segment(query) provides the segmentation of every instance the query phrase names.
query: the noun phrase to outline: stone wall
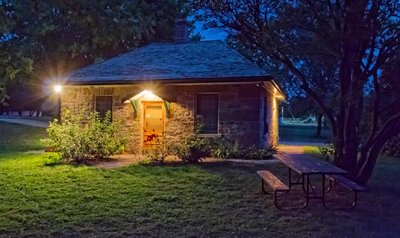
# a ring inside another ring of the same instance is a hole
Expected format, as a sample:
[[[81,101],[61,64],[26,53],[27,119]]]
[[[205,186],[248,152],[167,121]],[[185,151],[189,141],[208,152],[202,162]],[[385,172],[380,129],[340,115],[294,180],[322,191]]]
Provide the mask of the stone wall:
[[[265,135],[265,143],[268,145],[274,145],[274,146],[278,145],[279,141],[279,124],[278,120],[279,114],[279,102],[276,97],[280,94],[275,87],[271,82],[267,82],[263,84],[265,89],[266,89],[265,94],[265,98],[266,108],[268,108],[266,115],[266,122],[267,124],[266,129],[267,133]]]
[[[196,111],[196,95],[199,93],[217,93],[219,96],[219,116],[218,135],[236,139],[245,146],[256,145],[260,145],[259,136],[260,131],[259,122],[259,115],[260,111],[259,96],[264,91],[254,85],[199,85],[195,86],[171,86],[165,91],[176,92],[171,101],[175,102],[174,115],[169,121],[167,125],[167,132],[179,136],[189,131],[193,132],[194,128],[195,115]]]
[[[268,137],[277,135],[275,126],[270,126],[268,132],[271,135],[264,135],[264,120],[263,103],[269,106],[273,106],[273,103],[265,102],[268,94],[264,88],[253,85],[204,85],[176,86],[165,86],[161,88],[152,88],[154,94],[170,102],[170,118],[166,118],[165,123],[165,131],[168,139],[178,140],[188,134],[193,133],[195,129],[196,95],[199,93],[219,93],[219,121],[218,136],[223,136],[233,138],[239,141],[243,146],[264,146],[267,141],[276,142],[278,139],[269,139]],[[88,112],[94,109],[94,100],[97,95],[113,95],[113,120],[122,120],[125,126],[123,133],[127,137],[129,142],[127,150],[130,152],[140,152],[142,147],[143,110],[143,106],[140,99],[138,105],[138,111],[135,115],[131,103],[124,103],[125,100],[130,98],[141,92],[145,88],[136,86],[69,86],[64,89],[61,97],[63,110],[68,109],[73,113],[78,113],[82,111]]]

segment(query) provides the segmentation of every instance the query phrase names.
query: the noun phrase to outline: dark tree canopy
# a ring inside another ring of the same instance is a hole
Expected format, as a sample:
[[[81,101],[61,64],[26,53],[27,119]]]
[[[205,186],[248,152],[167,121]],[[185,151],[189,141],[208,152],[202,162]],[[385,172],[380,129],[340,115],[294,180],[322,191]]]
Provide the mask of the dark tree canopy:
[[[174,21],[176,16],[185,12],[183,2],[174,0],[155,0],[133,1],[117,0],[113,1],[99,0],[56,0],[52,1],[24,0],[1,0],[0,5],[0,85],[9,85],[8,81],[13,80],[12,87],[28,82],[32,85],[42,85],[42,80],[47,78],[58,77],[72,70],[121,53],[147,43],[168,41],[172,39],[174,28]],[[20,88],[28,88],[24,86]]]
[[[365,185],[371,175],[378,156],[385,143],[400,132],[400,108],[392,106],[399,102],[400,95],[396,89],[400,75],[386,73],[400,53],[400,2],[396,0],[323,0],[319,1],[309,0],[234,0],[194,0],[193,5],[202,13],[198,17],[208,22],[209,27],[220,27],[226,30],[246,48],[282,66],[296,79],[296,83],[319,107],[331,124],[337,164],[350,172],[353,179]],[[327,68],[335,77],[324,77],[321,73]],[[368,120],[373,121],[368,128],[364,128],[362,122]],[[332,97],[327,95],[334,95],[334,104],[330,104]],[[369,131],[365,133],[360,132],[364,129]],[[383,92],[389,96],[383,98]]]

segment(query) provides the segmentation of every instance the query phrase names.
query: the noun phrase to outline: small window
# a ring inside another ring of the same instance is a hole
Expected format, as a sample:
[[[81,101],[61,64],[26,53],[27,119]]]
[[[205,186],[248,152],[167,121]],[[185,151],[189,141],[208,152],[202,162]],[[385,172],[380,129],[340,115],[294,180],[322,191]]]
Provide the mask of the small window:
[[[104,118],[107,112],[110,111],[112,114],[112,106],[113,100],[112,96],[96,96],[95,101],[95,109],[99,114],[100,118]]]
[[[197,118],[198,120],[200,133],[207,134],[214,134],[218,133],[218,94],[198,94],[197,97]]]

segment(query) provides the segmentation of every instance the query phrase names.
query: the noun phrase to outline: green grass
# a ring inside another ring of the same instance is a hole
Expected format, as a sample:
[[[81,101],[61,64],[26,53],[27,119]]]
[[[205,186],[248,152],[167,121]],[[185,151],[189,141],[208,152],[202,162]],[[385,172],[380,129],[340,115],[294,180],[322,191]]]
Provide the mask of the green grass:
[[[316,127],[314,126],[284,126],[280,125],[279,128],[279,136],[281,141],[286,141],[307,142],[312,142],[325,143],[329,141],[331,133],[329,128],[323,128],[321,132],[321,137],[316,139],[315,135],[316,131]]]
[[[315,146],[304,146],[304,153],[316,155],[320,154],[320,152],[319,147]]]
[[[16,151],[24,151],[44,149],[44,145],[39,140],[46,137],[46,133],[45,128],[41,128],[21,125],[15,124],[10,123],[0,122],[0,153]]]
[[[369,186],[369,191],[361,196],[359,206],[353,211],[331,211],[323,209],[319,202],[313,202],[308,209],[297,211],[280,211],[275,208],[271,198],[261,192],[260,181],[255,172],[260,169],[270,169],[282,179],[287,179],[287,170],[279,164],[275,163],[264,165],[225,163],[216,163],[193,165],[178,164],[157,166],[147,165],[134,165],[129,167],[116,169],[102,169],[94,167],[65,165],[45,166],[42,155],[8,151],[0,155],[0,236],[30,236],[39,237],[46,236],[69,237],[84,236],[195,237],[368,237],[396,237],[400,232],[399,221],[400,189],[396,182],[400,180],[400,160],[385,158],[380,160]],[[288,195],[284,201],[296,205],[302,204],[299,191]]]

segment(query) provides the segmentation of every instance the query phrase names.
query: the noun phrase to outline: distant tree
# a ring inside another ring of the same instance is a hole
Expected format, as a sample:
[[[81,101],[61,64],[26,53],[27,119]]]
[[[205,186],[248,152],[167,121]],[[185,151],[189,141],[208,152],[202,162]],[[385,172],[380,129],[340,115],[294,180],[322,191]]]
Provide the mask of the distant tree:
[[[295,1],[267,0],[193,0],[194,7],[202,13],[199,17],[208,22],[210,27],[221,27],[238,37],[241,43],[248,47],[261,52],[282,65],[297,79],[300,88],[316,102],[330,123],[335,147],[335,158],[338,165],[349,171],[352,178],[362,184],[366,184],[372,173],[379,154],[384,144],[400,132],[400,109],[388,106],[398,102],[400,95],[391,84],[399,79],[385,80],[380,72],[399,54],[400,40],[400,2],[396,0],[325,0],[318,1],[304,0]],[[317,89],[312,78],[308,77],[308,69],[303,67],[304,63],[310,61],[313,66],[310,70],[318,73],[317,64],[336,64],[337,74],[335,81],[338,90],[332,93],[336,96],[337,106],[331,107],[325,100],[326,91]],[[370,110],[373,110],[374,126],[368,128],[369,139],[363,140],[360,133],[362,121],[367,119]],[[381,95],[383,88],[392,96],[383,103]],[[367,97],[372,97],[373,107],[366,107],[365,101]]]

